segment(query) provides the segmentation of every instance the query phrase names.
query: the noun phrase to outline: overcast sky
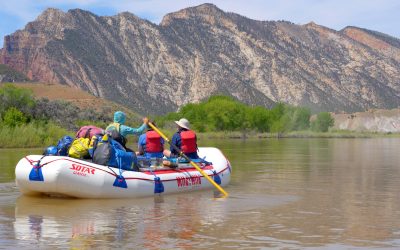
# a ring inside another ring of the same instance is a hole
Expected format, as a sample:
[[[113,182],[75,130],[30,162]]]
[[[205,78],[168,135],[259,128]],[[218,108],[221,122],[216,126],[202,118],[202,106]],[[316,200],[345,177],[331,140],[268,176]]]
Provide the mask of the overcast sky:
[[[165,14],[187,7],[199,5],[203,3],[213,3],[223,10],[240,14],[256,20],[286,20],[299,24],[303,24],[313,21],[318,24],[339,30],[347,26],[356,26],[382,32],[400,38],[400,0],[274,0],[211,0],[207,1],[193,0],[0,0],[0,47],[2,47],[4,36],[24,27],[28,21],[32,21],[45,9],[51,7],[66,11],[70,9],[77,8],[88,10],[98,15],[114,15],[119,12],[128,11],[136,15],[158,24]]]

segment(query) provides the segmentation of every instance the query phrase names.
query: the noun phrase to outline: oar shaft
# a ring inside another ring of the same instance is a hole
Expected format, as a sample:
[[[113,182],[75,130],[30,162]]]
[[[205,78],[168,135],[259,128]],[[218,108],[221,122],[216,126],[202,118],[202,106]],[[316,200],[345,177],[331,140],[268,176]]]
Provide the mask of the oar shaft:
[[[180,150],[176,145],[172,144],[168,138],[156,127],[150,122],[147,124],[155,131],[166,141],[179,153],[179,155],[186,159],[188,161],[189,161],[192,166],[198,171],[216,188],[226,197],[228,196],[228,193],[219,185],[212,179],[195,163]]]

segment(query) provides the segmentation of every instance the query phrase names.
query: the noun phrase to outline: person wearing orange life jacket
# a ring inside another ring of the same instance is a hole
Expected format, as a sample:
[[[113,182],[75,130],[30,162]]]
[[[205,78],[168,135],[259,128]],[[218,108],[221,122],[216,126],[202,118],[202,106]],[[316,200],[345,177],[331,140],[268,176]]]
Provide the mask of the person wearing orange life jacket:
[[[143,155],[150,158],[162,158],[163,156],[164,144],[164,139],[155,131],[150,128],[149,128],[147,132],[139,137],[138,144],[138,153],[139,155]],[[152,125],[155,125],[154,121]]]
[[[126,121],[126,117],[125,113],[121,111],[118,111],[114,113],[114,122],[108,125],[105,131],[106,131],[107,134],[111,135],[112,138],[117,141],[128,151],[133,151],[127,148],[126,149],[126,144],[127,140],[126,137],[130,134],[134,134],[139,135],[143,133],[147,128],[148,118],[146,117],[143,118],[143,124],[138,128],[134,128],[124,125],[125,121]]]
[[[183,118],[178,121],[175,121],[178,127],[178,131],[172,136],[171,144],[174,145],[181,150],[184,154],[190,158],[195,159],[199,158],[197,151],[197,139],[196,135],[194,131],[190,130],[190,124],[188,120]],[[179,152],[176,151],[172,145],[169,150],[164,150],[164,155],[170,158],[174,158],[179,156]]]

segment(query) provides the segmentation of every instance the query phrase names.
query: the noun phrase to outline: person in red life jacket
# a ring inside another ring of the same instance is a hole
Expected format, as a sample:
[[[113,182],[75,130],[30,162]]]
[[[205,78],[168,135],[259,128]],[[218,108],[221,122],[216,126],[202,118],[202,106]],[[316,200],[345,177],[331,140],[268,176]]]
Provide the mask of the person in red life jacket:
[[[150,128],[149,128],[147,132],[139,137],[138,144],[138,155],[143,155],[150,158],[162,158],[163,156],[164,144],[164,140],[157,132]],[[155,125],[154,121],[152,125]]]
[[[190,124],[188,120],[183,118],[178,121],[175,121],[178,127],[177,132],[172,136],[171,144],[174,145],[181,150],[184,154],[190,158],[195,159],[199,158],[197,151],[197,139],[196,135],[194,131],[190,130]],[[174,158],[179,156],[179,152],[176,151],[172,145],[169,150],[164,150],[164,155],[170,158]]]

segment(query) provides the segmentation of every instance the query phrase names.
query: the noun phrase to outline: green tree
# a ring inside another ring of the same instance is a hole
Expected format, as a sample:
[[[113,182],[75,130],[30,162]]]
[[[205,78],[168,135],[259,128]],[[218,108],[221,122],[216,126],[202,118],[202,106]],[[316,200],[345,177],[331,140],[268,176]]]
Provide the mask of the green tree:
[[[275,105],[271,110],[271,118],[273,121],[277,121],[284,115],[285,111],[285,104],[283,103],[279,103]]]
[[[313,131],[322,132],[327,132],[330,126],[331,128],[334,124],[334,119],[329,112],[322,112],[320,113],[319,113],[314,121],[312,121],[311,126],[311,127]]]
[[[201,132],[208,131],[220,131],[225,130],[229,131],[242,129],[247,127],[246,118],[246,106],[230,97],[224,96],[212,96],[207,101],[197,104],[188,104],[182,107],[179,112],[179,117],[184,117],[190,120],[193,128]],[[172,117],[169,113],[167,116]]]
[[[10,107],[5,113],[3,118],[3,122],[6,126],[13,127],[20,126],[26,123],[27,123],[28,119],[23,113],[16,108],[14,107]]]
[[[14,107],[24,113],[28,115],[31,110],[31,108],[35,105],[35,101],[30,90],[19,88],[11,84],[6,84],[0,87],[0,115],[3,116],[4,114],[10,107]]]
[[[271,111],[271,122],[272,120],[271,128],[271,132],[279,132],[279,133],[283,132],[304,130],[308,129],[310,126],[309,120],[311,115],[310,109],[302,107],[296,107],[288,105],[282,103],[278,103]]]
[[[248,108],[246,111],[246,128],[253,129],[255,129],[260,132],[269,132],[271,128],[271,112],[263,107],[258,106],[256,107]]]
[[[310,121],[311,111],[307,108],[300,107],[286,106],[285,111],[284,117],[285,123],[285,127],[286,131],[297,131],[309,129],[310,125]]]
[[[271,129],[270,131],[272,132],[281,133],[286,131],[285,122],[286,122],[286,118],[281,118],[283,119],[275,120],[273,121],[271,125]]]

